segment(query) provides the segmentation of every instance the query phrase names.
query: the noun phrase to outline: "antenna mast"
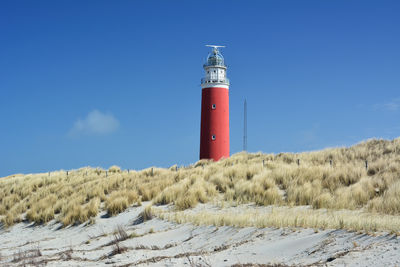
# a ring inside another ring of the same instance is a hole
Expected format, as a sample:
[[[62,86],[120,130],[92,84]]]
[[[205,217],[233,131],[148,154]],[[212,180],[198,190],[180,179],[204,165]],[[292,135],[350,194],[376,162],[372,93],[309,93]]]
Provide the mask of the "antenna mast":
[[[244,120],[243,137],[243,151],[247,151],[247,102],[245,98],[244,105]]]

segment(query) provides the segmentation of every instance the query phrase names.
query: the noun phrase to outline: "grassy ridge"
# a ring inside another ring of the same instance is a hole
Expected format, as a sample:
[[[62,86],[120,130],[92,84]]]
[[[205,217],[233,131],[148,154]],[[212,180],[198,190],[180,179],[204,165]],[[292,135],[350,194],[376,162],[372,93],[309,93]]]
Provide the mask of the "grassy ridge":
[[[340,210],[363,210],[378,214],[400,215],[400,138],[392,140],[370,140],[348,148],[335,148],[303,153],[257,154],[238,153],[229,158],[216,162],[200,161],[192,166],[178,169],[173,166],[169,169],[151,168],[139,171],[122,171],[114,165],[107,172],[101,169],[85,168],[74,171],[61,171],[43,174],[15,175],[0,179],[0,217],[3,224],[8,226],[25,219],[38,223],[46,223],[54,218],[66,225],[85,222],[96,216],[100,210],[106,210],[111,215],[118,214],[131,205],[140,205],[142,201],[152,200],[154,204],[162,204],[173,203],[177,210],[184,210],[215,199],[222,199],[228,202],[243,203],[254,202],[259,205],[294,206],[309,205],[316,209]],[[365,167],[365,160],[368,160],[368,171]]]
[[[233,226],[240,227],[257,227],[259,228],[272,227],[280,228],[285,227],[295,227],[321,229],[345,229],[353,231],[360,231],[369,233],[380,231],[387,231],[398,236],[400,235],[400,216],[380,214],[360,211],[361,210],[336,210],[314,209],[308,209],[304,207],[290,207],[284,206],[261,210],[253,207],[241,207],[228,207],[215,210],[214,208],[208,210],[203,208],[194,212],[193,210],[177,211],[168,211],[158,208],[152,207],[152,211],[154,215],[165,220],[173,221],[179,223],[191,223],[197,225]]]

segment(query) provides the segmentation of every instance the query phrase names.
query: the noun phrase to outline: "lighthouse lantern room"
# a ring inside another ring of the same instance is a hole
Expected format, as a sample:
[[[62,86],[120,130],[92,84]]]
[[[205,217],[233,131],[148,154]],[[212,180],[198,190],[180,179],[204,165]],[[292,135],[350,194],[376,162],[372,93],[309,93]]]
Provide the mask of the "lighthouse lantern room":
[[[212,159],[216,161],[220,159],[229,157],[229,81],[226,75],[227,68],[222,55],[218,49],[225,46],[206,45],[212,48],[212,50],[208,56],[206,62],[203,66],[205,73],[205,77],[201,79],[202,94],[201,111],[200,154],[200,159]]]

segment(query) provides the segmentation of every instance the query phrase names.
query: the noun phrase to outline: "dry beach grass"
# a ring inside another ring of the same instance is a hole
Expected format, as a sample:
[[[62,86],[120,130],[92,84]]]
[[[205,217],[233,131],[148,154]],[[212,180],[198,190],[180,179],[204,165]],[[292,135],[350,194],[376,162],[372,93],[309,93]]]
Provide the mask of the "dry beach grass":
[[[233,209],[222,208],[216,210],[213,206],[207,206],[200,210],[194,211],[167,211],[162,209],[158,209],[153,207],[152,211],[156,216],[166,220],[181,223],[190,223],[197,225],[231,226],[240,227],[252,227],[263,228],[267,227],[282,228],[286,227],[295,228],[336,229],[343,229],[371,233],[375,232],[388,231],[393,234],[400,235],[400,216],[392,215],[387,215],[351,210],[329,210],[321,209],[317,210],[304,207],[275,207],[271,209],[258,209],[253,207],[237,206]],[[210,210],[205,210],[204,208],[210,208]]]
[[[217,202],[236,204],[254,203],[260,206],[274,205],[274,214],[247,214],[252,220],[243,219],[246,226],[291,226],[356,229],[400,231],[398,220],[400,213],[400,138],[392,140],[370,140],[348,148],[330,148],[319,151],[299,153],[261,154],[238,153],[229,158],[214,162],[202,160],[191,166],[177,169],[175,165],[168,169],[154,167],[139,171],[129,171],[113,166],[108,170],[87,167],[76,170],[27,175],[17,174],[0,179],[0,217],[3,224],[9,226],[22,220],[26,220],[40,224],[55,219],[62,222],[65,226],[89,221],[102,210],[106,210],[110,216],[123,212],[130,205],[141,205],[141,201],[152,201],[154,205],[173,203],[176,210],[175,214],[183,216],[182,211],[195,207],[198,203]],[[228,219],[233,214],[204,214],[210,220],[217,220],[215,216],[222,216],[224,224],[238,224]],[[199,218],[186,216],[186,221],[201,223]],[[312,208],[299,210],[298,206],[307,206]],[[368,169],[364,166],[367,159]]]

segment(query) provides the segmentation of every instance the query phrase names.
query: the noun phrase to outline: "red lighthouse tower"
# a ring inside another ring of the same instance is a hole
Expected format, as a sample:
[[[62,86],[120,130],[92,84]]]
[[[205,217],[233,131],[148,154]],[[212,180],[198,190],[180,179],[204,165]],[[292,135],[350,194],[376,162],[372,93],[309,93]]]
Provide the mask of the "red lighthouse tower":
[[[224,157],[225,158],[229,157],[230,146],[229,141],[229,81],[226,76],[226,72],[227,68],[224,62],[224,59],[218,48],[225,46],[206,45],[212,48],[212,52],[208,55],[207,60],[203,67],[205,71],[205,77],[201,79],[202,95],[201,118],[200,153],[200,159],[213,159],[215,162]]]

